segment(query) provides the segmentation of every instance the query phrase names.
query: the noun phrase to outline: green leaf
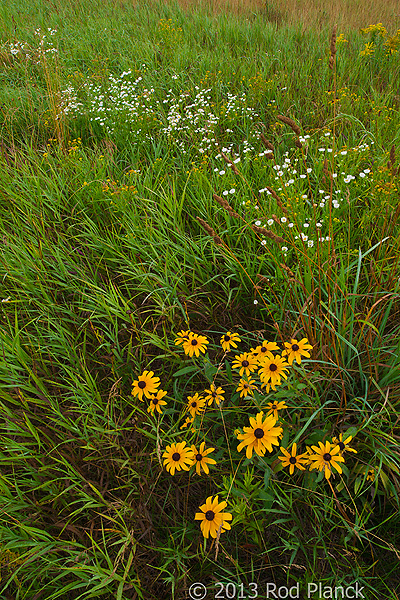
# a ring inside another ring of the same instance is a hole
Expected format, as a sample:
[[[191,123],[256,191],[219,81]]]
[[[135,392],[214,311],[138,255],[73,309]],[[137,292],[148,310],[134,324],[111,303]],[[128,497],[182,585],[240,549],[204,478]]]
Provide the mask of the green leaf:
[[[280,445],[285,448],[287,448],[287,445],[289,441],[289,431],[290,430],[286,429],[284,430],[284,434]]]
[[[230,383],[233,383],[232,376],[231,366],[228,360],[225,360],[225,366],[227,377]]]
[[[198,370],[198,367],[195,365],[191,365],[178,370],[175,374],[174,372],[173,376],[176,377],[190,373],[191,373]]]
[[[265,468],[264,479],[264,488],[265,490],[268,489],[270,477],[272,472],[271,469],[267,468],[266,470]]]
[[[205,364],[204,371],[206,379],[211,383],[213,382],[214,375],[218,372],[218,367],[217,367],[210,362],[208,360]]]

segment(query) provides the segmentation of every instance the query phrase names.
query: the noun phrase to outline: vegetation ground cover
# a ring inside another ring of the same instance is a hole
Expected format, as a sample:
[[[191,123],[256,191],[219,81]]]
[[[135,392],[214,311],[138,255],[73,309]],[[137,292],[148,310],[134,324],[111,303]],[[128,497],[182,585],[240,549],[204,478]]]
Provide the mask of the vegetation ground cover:
[[[0,346],[0,538],[1,592],[4,598],[187,598],[193,583],[204,584],[209,598],[222,589],[226,597],[266,597],[267,583],[285,587],[319,582],[327,588],[359,585],[367,598],[399,598],[399,569],[399,347],[399,77],[400,31],[394,4],[382,4],[379,20],[364,22],[357,3],[348,6],[349,19],[335,30],[328,10],[323,20],[311,19],[316,3],[301,2],[305,19],[291,20],[289,3],[217,3],[192,6],[190,2],[89,2],[52,4],[34,0],[0,6],[1,137],[0,142],[1,303]]]

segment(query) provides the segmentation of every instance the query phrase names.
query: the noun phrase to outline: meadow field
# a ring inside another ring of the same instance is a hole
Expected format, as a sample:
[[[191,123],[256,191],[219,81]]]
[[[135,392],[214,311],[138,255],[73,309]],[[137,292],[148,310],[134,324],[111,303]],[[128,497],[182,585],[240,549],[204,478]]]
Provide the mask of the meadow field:
[[[400,226],[400,9],[397,1],[247,0],[12,0],[0,4],[0,598],[5,600],[106,599],[115,600],[196,600],[216,598],[360,598],[386,600],[400,599]]]

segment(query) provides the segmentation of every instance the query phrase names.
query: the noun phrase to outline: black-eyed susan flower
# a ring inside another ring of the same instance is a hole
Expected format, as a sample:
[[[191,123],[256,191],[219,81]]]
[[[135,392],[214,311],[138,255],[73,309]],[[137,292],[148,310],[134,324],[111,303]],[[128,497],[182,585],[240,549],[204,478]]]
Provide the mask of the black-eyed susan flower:
[[[257,386],[253,385],[256,381],[250,378],[249,377],[248,381],[241,379],[240,378],[239,385],[236,390],[236,391],[240,392],[240,397],[247,397],[248,394],[253,394],[253,390],[257,388],[255,387]]]
[[[245,352],[235,357],[234,361],[232,363],[232,367],[235,369],[239,369],[239,374],[241,377],[244,373],[248,377],[257,367],[257,361],[254,356],[250,353]]]
[[[181,330],[177,335],[177,337],[174,342],[175,345],[178,345],[183,343],[184,341],[189,339],[190,330]]]
[[[312,446],[311,449],[315,452],[309,456],[310,466],[309,465],[310,470],[317,468],[320,471],[324,471],[325,478],[329,479],[334,468],[338,473],[342,474],[342,468],[339,462],[344,462],[344,458],[340,454],[340,449],[338,445],[333,446],[327,441],[324,445],[322,441],[318,442],[319,446]]]
[[[205,401],[208,401],[208,405],[211,405],[214,400],[215,402],[218,407],[223,400],[224,400],[224,396],[222,395],[226,392],[220,387],[216,387],[212,382],[210,385],[210,390],[206,389],[205,392],[207,394],[205,397]]]
[[[240,452],[243,448],[247,446],[246,451],[246,457],[250,459],[254,449],[257,455],[264,456],[266,451],[272,452],[272,445],[280,446],[278,438],[282,432],[282,427],[275,427],[276,421],[278,420],[271,416],[267,416],[263,421],[264,412],[260,412],[254,417],[250,417],[250,427],[243,427],[244,433],[242,434],[238,434],[237,439],[242,440],[236,449]]]
[[[366,480],[369,481],[374,482],[376,476],[375,469],[371,468],[364,470],[364,473],[368,473],[367,474]]]
[[[206,346],[209,342],[206,336],[199,335],[192,332],[190,332],[188,338],[183,340],[183,347],[185,354],[188,354],[191,358],[195,354],[197,358],[200,354],[200,352],[205,353]]]
[[[188,400],[187,409],[190,413],[191,416],[194,417],[198,414],[201,414],[204,410],[206,402],[204,398],[203,398],[197,393],[196,393],[192,396],[188,396]]]
[[[151,396],[150,399],[149,408],[148,406],[147,412],[152,412],[154,415],[155,411],[158,411],[161,415],[162,411],[161,407],[166,405],[167,403],[163,400],[162,399],[166,394],[167,396],[167,392],[162,390],[158,390],[156,395]]]
[[[284,467],[289,466],[289,472],[291,476],[294,472],[295,467],[301,470],[305,470],[304,464],[308,464],[308,453],[301,454],[297,454],[297,445],[295,442],[292,447],[291,454],[285,448],[281,447],[280,449],[284,456],[278,456],[279,460],[281,460]]]
[[[200,526],[204,537],[208,538],[210,534],[212,538],[216,538],[218,534],[231,529],[231,525],[227,522],[233,519],[230,513],[221,512],[228,506],[226,501],[218,502],[218,495],[214,498],[211,496],[206,499],[206,503],[199,507],[200,512],[195,514],[195,520],[200,520],[201,522]]]
[[[194,421],[194,417],[187,417],[184,424],[180,426],[180,429],[183,429],[187,427],[193,423]],[[190,430],[193,432],[196,430],[193,428]]]
[[[132,385],[133,387],[131,394],[134,396],[138,396],[140,400],[143,400],[143,393],[146,398],[150,399],[151,395],[157,392],[157,389],[160,384],[160,380],[158,377],[154,377],[154,372],[145,370],[139,377],[138,380],[134,381]]]
[[[269,402],[267,405],[268,410],[267,415],[273,414],[274,418],[278,419],[278,411],[287,408],[285,401],[280,402],[276,400],[272,402]]]
[[[279,347],[276,342],[270,342],[266,340],[264,340],[262,344],[251,350],[253,355],[254,355],[257,360],[262,360],[265,355],[271,354],[271,351],[278,351]]]
[[[314,348],[308,342],[308,338],[304,338],[298,342],[296,339],[291,339],[290,343],[288,342],[284,342],[286,349],[282,351],[282,356],[287,356],[289,365],[293,365],[292,364],[295,358],[297,363],[301,365],[301,357],[304,356],[310,359],[310,354],[307,350]]]
[[[202,442],[198,451],[194,445],[190,446],[194,454],[195,463],[196,467],[196,471],[198,475],[201,475],[201,467],[207,475],[209,473],[209,469],[208,464],[216,464],[216,461],[213,459],[207,456],[216,449],[212,448],[205,449],[205,442]]]
[[[332,440],[332,444],[336,444],[339,446],[340,450],[340,455],[342,455],[346,451],[357,453],[357,451],[349,446],[349,444],[351,441],[353,436],[350,436],[346,437],[346,434],[340,433],[339,438],[333,437]]]
[[[225,335],[222,336],[220,342],[224,351],[230,351],[231,347],[237,348],[237,344],[234,342],[240,342],[241,340],[238,334],[228,331]]]
[[[287,379],[287,375],[284,373],[289,369],[285,368],[289,365],[288,364],[285,359],[282,358],[278,355],[272,357],[265,357],[262,362],[262,365],[258,372],[260,379],[263,385],[270,383],[273,386],[281,384],[281,377]]]
[[[167,446],[165,451],[162,456],[165,459],[163,463],[166,467],[167,471],[169,471],[171,475],[175,475],[175,470],[179,471],[182,469],[188,471],[194,462],[194,457],[192,449],[186,446],[186,440],[181,442],[172,444]]]

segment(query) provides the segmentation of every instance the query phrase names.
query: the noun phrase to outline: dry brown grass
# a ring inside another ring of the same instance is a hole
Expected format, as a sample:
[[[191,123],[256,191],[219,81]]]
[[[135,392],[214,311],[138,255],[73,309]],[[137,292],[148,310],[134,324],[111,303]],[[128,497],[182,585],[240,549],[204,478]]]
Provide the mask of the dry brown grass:
[[[264,13],[271,20],[275,20],[279,24],[301,24],[305,29],[314,28],[319,29],[325,25],[332,27],[337,23],[339,32],[362,28],[374,23],[382,23],[391,32],[395,32],[400,26],[400,0],[337,0],[333,1],[323,0],[176,0],[187,11],[197,10],[202,6],[214,15],[229,12],[244,16],[253,13]],[[174,0],[161,0],[165,3],[169,3]]]

